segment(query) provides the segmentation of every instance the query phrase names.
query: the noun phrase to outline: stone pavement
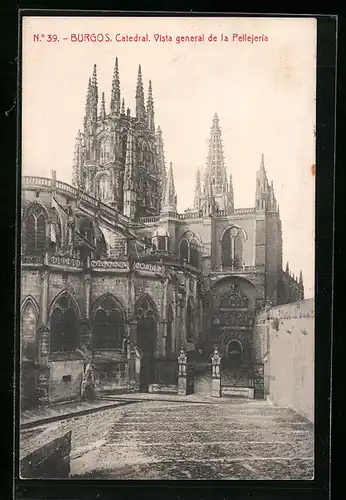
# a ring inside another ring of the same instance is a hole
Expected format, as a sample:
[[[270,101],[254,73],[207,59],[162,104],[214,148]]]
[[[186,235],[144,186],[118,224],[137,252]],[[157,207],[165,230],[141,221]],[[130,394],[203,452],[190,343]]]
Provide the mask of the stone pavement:
[[[121,400],[110,399],[112,400],[79,401],[73,401],[39,407],[22,411],[20,418],[20,425],[22,429],[29,428],[37,425],[41,425],[56,421],[63,420],[67,418],[84,415],[109,408],[113,408],[121,405]]]
[[[156,400],[148,400],[148,395],[137,402],[91,415],[78,417],[69,422],[61,422],[65,430],[72,428],[71,478],[96,479],[208,479],[245,480],[268,479],[313,479],[314,436],[312,424],[291,410],[274,407],[263,401],[247,401],[233,399],[199,402]],[[47,426],[42,435],[55,431]]]

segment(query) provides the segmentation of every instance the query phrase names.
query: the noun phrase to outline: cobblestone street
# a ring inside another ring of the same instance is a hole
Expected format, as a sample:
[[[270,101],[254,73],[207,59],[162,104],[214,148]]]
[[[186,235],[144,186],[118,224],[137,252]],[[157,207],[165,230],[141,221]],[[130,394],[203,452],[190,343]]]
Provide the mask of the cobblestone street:
[[[37,434],[38,441],[49,439],[56,429],[72,431],[71,478],[99,479],[251,479],[313,479],[313,426],[306,420],[290,410],[277,408],[262,401],[229,400],[225,403],[201,402],[148,401],[144,400],[123,406],[80,417],[75,417],[71,420],[48,425]]]

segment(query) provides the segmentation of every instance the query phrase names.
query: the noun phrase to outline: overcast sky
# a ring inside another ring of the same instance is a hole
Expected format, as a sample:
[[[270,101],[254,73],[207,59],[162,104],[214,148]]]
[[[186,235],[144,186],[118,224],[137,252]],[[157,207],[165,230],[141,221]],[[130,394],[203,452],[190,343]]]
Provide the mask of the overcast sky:
[[[197,167],[204,171],[207,157],[209,133],[214,113],[218,112],[228,174],[232,172],[236,208],[254,206],[256,173],[263,152],[269,181],[273,180],[283,226],[283,259],[290,262],[290,267],[296,275],[303,271],[306,297],[312,297],[314,288],[314,201],[315,181],[310,169],[315,162],[315,115],[316,23],[315,19],[174,18],[49,18],[25,18],[23,44],[23,174],[50,177],[52,168],[56,170],[58,179],[71,184],[73,151],[77,130],[82,128],[87,84],[95,62],[98,70],[99,97],[104,90],[108,109],[115,56],[119,59],[121,90],[127,107],[135,111],[135,91],[138,67],[141,63],[146,96],[149,79],[152,80],[155,108],[155,122],[163,131],[166,161],[173,163],[179,210],[192,206]],[[149,43],[120,42],[72,43],[69,38],[71,33],[108,33],[114,38],[115,33],[149,35]],[[268,42],[221,42],[221,32],[232,40],[233,34],[266,35]],[[190,36],[204,34],[206,42],[176,44],[175,36]],[[160,43],[154,41],[154,33],[172,36],[173,42]],[[60,42],[46,42],[48,34],[56,34]],[[33,42],[33,34],[45,34],[41,42]],[[218,42],[207,42],[210,33],[218,37]]]

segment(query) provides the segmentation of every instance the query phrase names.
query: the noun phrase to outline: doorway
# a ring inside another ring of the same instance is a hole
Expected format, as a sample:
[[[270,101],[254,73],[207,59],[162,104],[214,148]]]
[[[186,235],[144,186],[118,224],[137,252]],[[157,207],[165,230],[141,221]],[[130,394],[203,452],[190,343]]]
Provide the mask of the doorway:
[[[228,345],[227,348],[227,367],[231,369],[240,369],[242,364],[243,358],[243,351],[242,346],[240,341],[236,340],[231,340]]]

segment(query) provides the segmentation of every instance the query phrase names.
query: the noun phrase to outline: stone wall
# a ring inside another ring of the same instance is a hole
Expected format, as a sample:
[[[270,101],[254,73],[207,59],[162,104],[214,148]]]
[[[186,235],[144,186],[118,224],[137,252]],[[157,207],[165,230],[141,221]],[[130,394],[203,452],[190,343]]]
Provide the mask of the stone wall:
[[[71,431],[64,435],[60,436],[36,449],[34,451],[28,450],[30,453],[23,451],[20,463],[20,477],[23,479],[39,479],[68,478],[70,473]],[[33,446],[35,446],[33,438]]]
[[[256,360],[264,363],[265,385],[265,392],[268,398],[273,404],[291,408],[307,418],[314,423],[314,302],[312,298],[302,301],[275,307],[260,312],[256,317],[254,332],[254,344]]]
[[[83,373],[83,360],[59,360],[50,362],[50,381],[49,398],[50,402],[73,400],[80,398],[81,394],[81,385]]]

